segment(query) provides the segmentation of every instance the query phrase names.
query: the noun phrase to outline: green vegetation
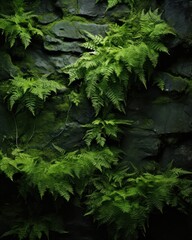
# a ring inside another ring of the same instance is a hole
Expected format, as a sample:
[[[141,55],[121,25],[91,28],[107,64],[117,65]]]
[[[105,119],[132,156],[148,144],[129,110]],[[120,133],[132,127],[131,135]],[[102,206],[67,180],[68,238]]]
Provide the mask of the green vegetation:
[[[43,32],[38,28],[34,26],[34,18],[36,18],[36,14],[35,16],[32,12],[25,12],[24,8],[24,4],[23,1],[18,1],[18,0],[14,2],[15,4],[14,9],[15,10],[13,15],[10,15],[0,14],[0,28],[5,36],[6,43],[7,42],[9,42],[11,48],[15,44],[16,40],[20,39],[25,48],[27,48],[31,42],[32,36],[36,35],[43,36]]]
[[[82,55],[73,65],[67,66],[64,70],[64,72],[69,74],[69,78],[70,84],[78,80],[82,80],[87,96],[91,100],[97,116],[102,108],[108,108],[111,104],[120,111],[124,111],[124,107],[126,100],[127,91],[131,87],[133,80],[131,79],[137,80],[147,87],[148,72],[157,65],[159,54],[161,51],[166,53],[169,51],[161,41],[162,37],[168,34],[173,34],[173,30],[161,19],[157,11],[148,11],[146,14],[144,11],[140,13],[131,15],[129,19],[120,26],[116,24],[112,25],[106,37],[98,36],[94,36],[88,33],[89,40],[85,43],[82,46],[89,50]]]
[[[47,80],[45,77],[39,78],[32,77],[28,78],[24,78],[21,76],[16,76],[7,83],[7,92],[5,98],[8,99],[9,106],[10,110],[12,110],[14,105],[17,103],[19,104],[18,109],[20,110],[24,107],[26,107],[34,116],[35,114],[35,110],[36,110],[38,106],[38,102],[43,101],[45,101],[48,96],[51,95],[52,92],[56,93],[57,91],[65,88],[63,85],[53,80]]]
[[[155,84],[160,87],[159,91],[164,90],[164,83],[160,77],[152,83],[150,77],[156,67],[161,54],[168,54],[168,49],[163,38],[168,35],[174,35],[174,30],[163,20],[157,10],[140,10],[134,9],[136,1],[132,0],[108,0],[108,9],[125,2],[133,10],[126,20],[119,19],[119,23],[111,23],[108,31],[105,36],[95,35],[86,32],[87,37],[81,48],[85,50],[76,62],[60,69],[60,74],[54,79],[54,74],[45,75],[33,69],[20,68],[21,73],[1,80],[0,90],[2,98],[2,104],[6,104],[13,117],[15,125],[15,136],[9,139],[3,136],[2,145],[9,141],[9,146],[0,149],[0,178],[10,183],[13,196],[3,196],[0,200],[0,223],[5,222],[5,229],[0,237],[5,238],[10,236],[14,239],[22,240],[51,239],[51,233],[68,234],[65,209],[72,204],[81,208],[86,216],[91,216],[98,224],[107,226],[109,240],[136,239],[139,233],[145,233],[149,216],[155,211],[163,212],[166,206],[173,207],[185,212],[188,207],[192,205],[192,189],[191,172],[178,168],[169,167],[163,168],[156,164],[137,169],[121,149],[120,145],[124,132],[130,129],[134,123],[126,113],[127,95],[136,88],[142,88],[145,92],[149,84]],[[28,48],[43,45],[42,38],[32,40],[34,35],[43,36],[42,30],[35,24],[36,15],[28,11],[24,1],[20,0],[11,1],[12,13],[0,14],[0,28],[2,32],[2,49],[13,58],[16,65],[20,60],[21,56],[28,53]],[[40,127],[44,130],[46,126],[50,129],[50,124],[57,125],[56,118],[60,121],[56,132],[44,133],[48,135],[46,143],[42,142],[42,136],[36,137],[41,141],[30,144],[37,132],[36,125],[37,118],[40,122]],[[81,143],[65,149],[73,132],[67,135],[65,131],[74,126],[82,133]],[[82,106],[87,102],[92,113],[87,117],[85,122],[80,118],[86,114]],[[157,99],[161,103],[171,99],[166,96]],[[63,134],[62,145],[57,145],[57,139]],[[29,127],[31,131],[27,141],[24,136]],[[16,56],[18,46],[25,52]],[[56,45],[59,41],[53,37],[52,41]],[[59,110],[55,112],[54,103]],[[82,109],[80,114],[75,110]],[[149,120],[146,124],[152,124]]]

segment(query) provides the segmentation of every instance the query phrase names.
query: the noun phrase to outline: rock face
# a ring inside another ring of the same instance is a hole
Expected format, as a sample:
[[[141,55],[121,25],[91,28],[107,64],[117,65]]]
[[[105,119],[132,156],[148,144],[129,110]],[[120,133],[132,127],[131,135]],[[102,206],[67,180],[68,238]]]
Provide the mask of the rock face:
[[[147,91],[140,90],[129,97],[127,107],[127,118],[134,120],[134,125],[125,131],[125,135],[122,141],[122,146],[126,153],[125,160],[139,166],[145,164],[149,159],[158,161],[165,165],[170,161],[174,160],[176,165],[192,168],[191,158],[189,156],[191,152],[190,141],[190,134],[192,131],[192,102],[190,94],[187,95],[185,91],[191,84],[192,71],[191,44],[192,19],[191,12],[192,6],[191,1],[185,0],[169,0],[159,1],[153,2],[153,7],[160,7],[163,11],[163,16],[170,25],[174,27],[177,35],[169,41],[170,47],[170,56],[162,56],[159,67],[153,77],[154,81],[161,79],[163,86],[161,91],[154,87],[150,87]],[[58,79],[63,78],[62,68],[76,61],[83,51],[81,44],[85,40],[86,32],[96,35],[105,35],[109,25],[103,19],[109,17],[108,21],[116,16],[127,16],[129,9],[120,6],[106,12],[107,5],[104,1],[86,0],[68,0],[46,1],[42,0],[39,5],[32,3],[32,8],[38,15],[38,21],[46,33],[41,45],[37,43],[30,47],[21,58],[17,56],[23,54],[18,50],[16,54],[12,56],[1,50],[1,54],[0,75],[2,79],[7,79],[22,72],[27,72],[30,66],[36,74],[41,74],[52,75]],[[65,125],[59,118],[61,113],[49,113],[50,121],[50,126],[55,122],[59,123],[51,132],[38,122],[43,120],[40,118],[36,123],[37,130],[43,145],[50,141],[57,145],[69,148],[73,145],[83,144],[82,139],[84,130],[82,130],[81,124],[88,122],[92,117],[92,111],[85,103],[84,110],[84,115],[82,115],[81,110],[77,108],[74,112],[71,112],[72,119]],[[29,138],[30,133],[25,132],[24,125],[20,131],[21,139],[25,139]],[[71,136],[77,136],[66,143],[64,140],[69,138],[69,132]],[[35,146],[35,136],[32,141]],[[4,132],[0,139],[3,141]]]
[[[127,132],[124,138],[124,151],[126,152],[127,160],[138,166],[146,164],[146,160],[155,160],[165,165],[172,161],[175,161],[175,166],[192,168],[192,162],[188,155],[190,150],[189,143],[185,146],[186,142],[182,143],[183,140],[189,138],[192,128],[192,102],[190,96],[178,95],[171,95],[171,91],[164,94],[158,90],[154,88],[147,91],[147,93],[137,92],[135,97],[131,96],[127,108],[128,118],[134,120],[134,125],[132,129]],[[183,150],[179,152],[182,156],[180,160],[178,156],[180,154],[174,151],[179,151],[181,145]],[[187,162],[185,166],[184,161],[185,156]]]
[[[170,50],[170,56],[161,56],[159,65],[153,76],[154,81],[161,79],[163,84],[161,91],[157,87],[151,86],[146,90],[142,89],[131,93],[127,100],[126,118],[135,122],[132,126],[124,129],[124,135],[121,141],[121,146],[125,153],[124,159],[125,165],[129,162],[138,167],[144,166],[154,160],[164,167],[172,161],[174,166],[192,170],[192,102],[191,93],[186,91],[187,87],[191,86],[192,70],[192,37],[192,1],[186,0],[156,0],[155,7],[159,7],[163,13],[164,18],[176,31],[176,37],[167,40]],[[106,2],[91,0],[41,0],[38,6],[32,4],[32,9],[38,14],[38,22],[46,34],[43,40],[35,40],[33,45],[20,58],[21,53],[19,49],[16,55],[10,55],[1,49],[0,78],[4,80],[21,73],[26,73],[30,67],[35,73],[53,76],[57,79],[65,81],[65,77],[61,70],[64,66],[74,63],[83,52],[81,45],[85,40],[86,32],[96,35],[105,35],[107,30],[110,19],[120,18],[129,14],[129,9],[123,6],[115,8],[106,13]],[[41,114],[35,118],[31,117],[27,113],[19,112],[16,118],[6,109],[4,104],[0,105],[0,142],[4,148],[14,142],[28,145],[32,149],[45,149],[49,155],[49,150],[59,147],[67,150],[71,150],[84,146],[83,138],[85,131],[82,125],[93,120],[93,110],[89,103],[85,102],[77,109],[74,105],[68,114],[66,110],[67,100],[59,96],[53,99],[52,103],[47,104]],[[172,240],[170,236],[161,239]]]

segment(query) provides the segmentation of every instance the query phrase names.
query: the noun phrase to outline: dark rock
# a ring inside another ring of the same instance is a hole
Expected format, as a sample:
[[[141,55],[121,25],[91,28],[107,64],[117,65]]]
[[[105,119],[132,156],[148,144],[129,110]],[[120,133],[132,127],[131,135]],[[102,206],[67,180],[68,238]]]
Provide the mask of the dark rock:
[[[192,132],[192,102],[190,97],[182,97],[173,98],[168,95],[163,97],[162,92],[151,89],[145,92],[141,92],[131,97],[128,106],[127,115],[127,119],[133,120],[134,123],[131,129],[127,129],[125,136],[123,140],[122,145],[127,157],[125,157],[126,160],[131,162],[137,166],[141,166],[146,164],[146,160],[159,160],[159,155],[162,155],[161,148],[162,143],[161,139],[165,136],[171,135],[178,136]]]
[[[12,114],[7,110],[5,105],[1,104],[0,105],[0,139],[1,149],[5,151],[13,146],[11,145],[14,144],[15,144],[16,138],[16,134],[15,129],[16,131],[16,123],[14,119],[14,115]]]
[[[94,35],[105,35],[105,33],[107,29],[107,24],[103,25],[91,23],[86,23],[82,22],[74,21],[61,20],[52,25],[50,31],[52,33],[57,37],[61,38],[78,39],[84,39],[86,35],[85,31],[89,32]]]
[[[57,20],[58,20],[59,16],[52,12],[51,13],[41,14],[38,16],[38,22],[42,24],[48,24],[53,22]]]
[[[180,75],[184,77],[191,78],[192,76],[192,59],[190,58],[179,57],[171,66],[169,69],[172,73],[176,75]]]
[[[57,56],[51,56],[49,57],[49,61],[52,65],[53,66],[54,66],[55,71],[57,71],[59,73],[63,73],[62,68],[68,65],[73,63],[78,59],[77,57],[70,54],[60,54]]]
[[[80,46],[80,43],[75,41],[69,42],[65,42],[57,38],[53,37],[49,35],[48,34],[45,38],[44,43],[44,48],[49,51],[53,51],[68,52],[74,53],[74,52],[78,53],[82,53],[82,50]]]
[[[170,92],[174,91],[181,92],[185,91],[186,89],[189,85],[189,80],[181,77],[179,76],[174,76],[169,73],[165,72],[158,72],[160,73],[155,73],[154,81],[158,82],[157,83],[162,85],[161,90],[165,91]]]
[[[27,50],[27,52],[26,56],[23,60],[23,61],[19,63],[24,72],[28,72],[27,71],[32,69],[34,73],[41,75],[44,74],[48,74],[48,75],[54,72],[55,70],[54,66],[52,64],[49,59],[49,55],[48,55],[40,49],[29,49],[31,50]]]
[[[78,12],[78,0],[58,0],[55,5],[60,8],[62,9],[63,13],[67,12],[71,14],[77,14]]]
[[[99,16],[104,15],[105,11],[106,5],[98,3],[96,5],[96,1],[94,0],[79,0],[78,3],[78,14],[88,16],[95,17],[99,15]]]
[[[192,11],[191,1],[187,0],[165,0],[164,3],[163,10],[164,8],[164,16],[169,25],[173,27],[174,28],[181,39],[185,39],[191,36],[192,32],[192,22],[191,9]]]
[[[179,144],[175,144],[171,146],[166,145],[166,147],[163,153],[161,163],[163,166],[167,166],[171,161],[173,163],[171,164],[175,167],[183,168],[187,170],[192,170],[192,141],[190,140],[186,141],[184,141]],[[179,136],[178,137],[179,139]]]
[[[155,160],[155,158],[158,154],[160,145],[160,138],[159,140],[158,135],[153,132],[153,131],[136,128],[135,128],[130,131],[127,131],[126,137],[125,138],[123,142],[123,149],[125,153],[125,160],[130,162],[135,166],[141,166],[147,164],[144,160],[149,158],[153,160]]]
[[[182,101],[169,102],[160,104],[153,104],[146,109],[146,113],[150,119],[151,118],[154,122],[154,131],[159,134],[180,133],[184,132],[182,133],[190,132],[192,129],[191,120],[192,122],[192,102],[188,100],[190,99],[186,99]]]
[[[19,74],[20,73],[20,69],[15,65],[13,63],[11,58],[9,54],[3,51],[0,51],[1,58],[0,65],[0,78],[6,80],[4,79],[8,79],[12,76],[15,76]]]
[[[104,15],[106,7],[106,3],[96,3],[96,1],[94,0],[78,0],[80,1],[74,0],[59,0],[56,2],[56,6],[62,9],[63,13],[65,14],[66,12],[71,14],[78,15],[86,16],[91,17],[95,17]]]

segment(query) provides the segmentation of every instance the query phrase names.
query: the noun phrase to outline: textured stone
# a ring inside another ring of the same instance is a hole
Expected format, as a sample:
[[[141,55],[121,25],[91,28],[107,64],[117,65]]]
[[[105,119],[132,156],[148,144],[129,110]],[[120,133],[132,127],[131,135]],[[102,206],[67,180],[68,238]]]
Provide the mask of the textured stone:
[[[104,35],[107,29],[107,24],[103,25],[91,23],[86,23],[75,21],[72,22],[72,21],[61,20],[52,25],[51,29],[49,30],[57,37],[61,38],[78,39],[84,39],[86,34],[85,31],[92,33],[90,34],[99,35],[97,34]]]
[[[1,149],[4,149],[2,150],[7,151],[7,149],[12,147],[11,144],[12,140],[15,144],[15,124],[13,115],[8,111],[5,104],[0,103],[0,139]]]
[[[179,58],[173,63],[169,69],[173,74],[178,75],[182,75],[180,76],[191,78],[192,76],[192,58],[185,58],[181,57]]]
[[[160,139],[157,137],[159,136],[152,131],[136,128],[135,128],[128,131],[127,132],[126,136],[123,141],[123,149],[126,155],[125,160],[127,160],[136,166],[141,166],[147,162],[143,161],[148,158],[152,158],[153,157],[155,158],[158,153],[160,145]]]
[[[96,1],[94,0],[59,0],[56,2],[56,6],[62,9],[63,13],[67,12],[68,13],[76,15],[79,15],[91,17],[95,17],[104,15],[106,7],[106,3],[96,3]]]
[[[163,84],[162,90],[165,91],[170,92],[175,91],[180,92],[185,91],[189,84],[189,80],[186,79],[179,76],[174,76],[169,73],[165,72],[158,72],[160,73],[156,73],[155,76],[154,80],[158,82],[162,82]]]
[[[52,12],[50,13],[44,14],[40,14],[38,17],[38,19],[39,23],[43,24],[47,24],[51,23],[55,21],[59,18],[59,16]]]
[[[162,150],[161,145],[166,143],[162,143],[162,138],[167,138],[167,136],[175,136],[176,139],[182,135],[190,133],[192,130],[192,100],[187,96],[183,96],[175,95],[174,97],[168,92],[164,97],[162,92],[156,89],[149,89],[148,91],[138,92],[136,93],[128,99],[127,119],[130,119],[134,121],[132,127],[123,132],[126,133],[122,143],[123,149],[127,155],[126,159],[136,165],[139,166],[145,165],[147,159],[158,160],[159,162],[159,155]],[[167,142],[166,145],[170,145]]]
[[[33,50],[28,50],[27,55],[27,57],[19,64],[23,66],[22,67],[24,71],[29,69],[33,69],[33,73],[34,72],[38,74],[50,74],[54,72],[54,67],[49,60],[49,56],[46,53],[39,49],[31,49]]]
[[[20,73],[20,69],[16,66],[13,63],[11,58],[9,54],[3,51],[0,51],[1,60],[0,63],[0,78],[3,79],[7,79],[11,77],[12,76],[18,75]]]
[[[70,54],[60,54],[57,56],[51,56],[49,57],[49,61],[57,72],[62,73],[62,68],[70,64],[74,63],[77,59],[77,57]]]
[[[98,3],[96,5],[96,1],[94,0],[78,0],[78,14],[88,16],[95,17],[99,15],[99,16],[104,15],[105,11],[106,5]]]
[[[170,147],[167,143],[166,146],[166,147],[162,155],[161,165],[166,166],[171,162],[172,162],[173,166],[190,170],[192,170],[192,141],[190,140],[182,141],[184,142],[179,143],[179,141],[174,144],[173,143]],[[182,135],[181,135],[176,137],[179,139],[179,137],[182,139]],[[185,134],[183,137],[187,139],[187,137]],[[189,139],[189,136],[188,137]]]
[[[77,14],[78,12],[78,0],[59,0],[57,1],[56,1],[55,5],[60,8],[62,9],[63,13],[67,12],[71,14]]]
[[[80,43],[76,41],[69,42],[65,42],[57,38],[47,35],[45,38],[44,44],[44,48],[49,51],[54,51],[69,52],[74,53],[74,52],[78,53],[82,53],[82,50],[80,46]]]
[[[176,31],[180,38],[185,39],[188,37],[190,37],[192,33],[192,19],[191,14],[192,6],[191,1],[183,0],[165,0],[164,3],[163,8],[164,12],[164,16],[169,25],[173,27]]]

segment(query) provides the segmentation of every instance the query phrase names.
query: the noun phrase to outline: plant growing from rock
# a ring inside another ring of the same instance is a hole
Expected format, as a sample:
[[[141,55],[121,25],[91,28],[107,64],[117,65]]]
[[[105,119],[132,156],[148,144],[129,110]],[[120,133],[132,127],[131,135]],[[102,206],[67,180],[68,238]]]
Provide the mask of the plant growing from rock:
[[[36,18],[36,14],[35,16],[32,12],[27,12],[24,10],[23,1],[18,0],[13,2],[15,6],[14,8],[15,12],[13,15],[0,14],[0,28],[5,36],[5,40],[9,43],[10,47],[13,47],[17,39],[20,39],[21,43],[23,44],[25,48],[27,48],[31,42],[32,37],[35,35],[43,36],[43,33],[39,28],[35,27],[34,17],[35,18]]]
[[[167,47],[161,42],[162,37],[168,34],[173,34],[173,31],[161,18],[157,11],[149,11],[146,13],[143,11],[133,15],[120,26],[116,24],[111,26],[105,37],[99,36],[94,36],[88,33],[89,40],[82,45],[87,50],[75,63],[64,68],[65,73],[69,74],[69,80],[70,84],[75,81],[81,80],[86,92],[87,96],[91,101],[97,116],[102,108],[106,108],[112,105],[120,111],[124,111],[124,107],[126,100],[127,90],[135,80],[141,83],[146,87],[147,85],[147,69],[154,68],[157,64],[160,51],[167,53],[168,51]],[[148,68],[144,67],[148,64]]]
[[[61,84],[53,80],[49,80],[44,77],[30,77],[16,76],[8,82],[6,82],[6,85],[8,89],[6,93],[5,92],[5,97],[8,101],[9,107],[11,111],[16,103],[18,105],[17,109],[19,110],[23,108],[27,108],[33,115],[35,115],[35,111],[38,107],[39,103],[45,102],[47,98],[51,95],[52,92],[56,93],[59,90],[63,90],[65,87]]]
[[[122,236],[125,239],[136,239],[138,232],[141,231],[145,234],[146,228],[146,223],[150,213],[157,209],[163,213],[163,208],[166,206],[176,207],[186,211],[187,205],[192,203],[191,199],[192,189],[192,181],[185,179],[182,177],[192,173],[175,167],[171,169],[168,169],[162,172],[160,171],[151,173],[149,172],[139,172],[136,168],[134,172],[132,172],[127,169],[112,171],[107,171],[101,176],[94,178],[93,183],[95,188],[93,192],[87,196],[87,202],[88,210],[87,215],[93,215],[94,217],[99,223],[108,224],[111,230],[110,239],[121,239]]]
[[[129,120],[117,119],[104,119],[106,120],[100,119],[96,119],[91,123],[83,125],[83,127],[88,128],[84,137],[85,141],[89,147],[94,139],[99,146],[103,147],[105,145],[107,137],[117,139],[117,134],[122,131],[121,130],[119,126],[120,125],[131,125],[132,123],[133,122]]]

